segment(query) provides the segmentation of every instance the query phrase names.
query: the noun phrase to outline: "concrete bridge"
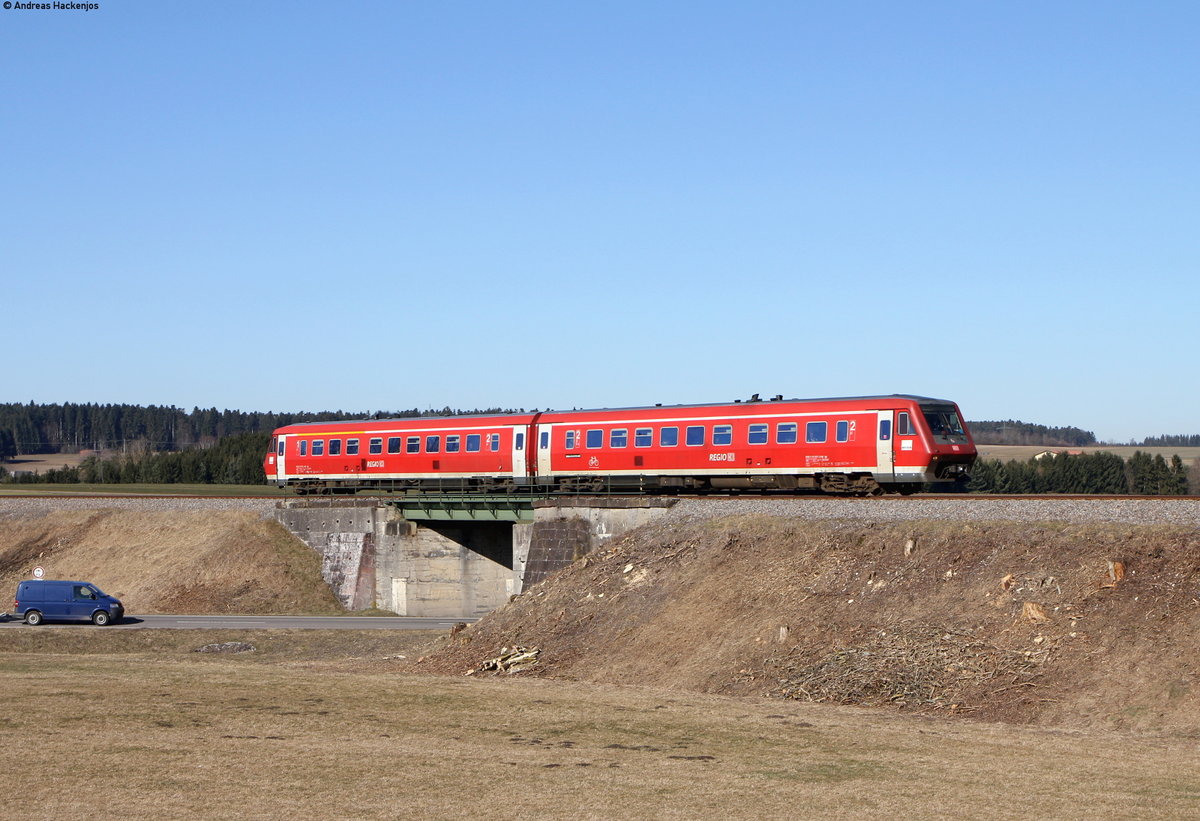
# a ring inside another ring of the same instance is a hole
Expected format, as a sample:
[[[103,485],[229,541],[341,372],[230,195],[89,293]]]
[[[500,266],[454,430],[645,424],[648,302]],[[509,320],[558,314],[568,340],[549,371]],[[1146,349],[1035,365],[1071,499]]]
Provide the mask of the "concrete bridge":
[[[536,583],[626,531],[652,520],[675,501],[657,497],[574,497],[549,499],[506,495],[477,497],[427,494],[386,499],[300,499],[281,502],[276,511],[277,520],[322,556],[322,574],[348,610],[376,608],[407,616],[436,617],[477,617],[506,603],[509,597]]]

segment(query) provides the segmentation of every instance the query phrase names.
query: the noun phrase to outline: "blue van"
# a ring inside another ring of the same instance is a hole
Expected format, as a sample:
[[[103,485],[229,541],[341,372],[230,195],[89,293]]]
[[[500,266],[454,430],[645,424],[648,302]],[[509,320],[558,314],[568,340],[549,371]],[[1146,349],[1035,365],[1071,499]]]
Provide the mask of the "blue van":
[[[13,605],[12,615],[16,618],[23,618],[27,624],[37,626],[50,619],[77,620],[89,620],[98,626],[104,626],[122,619],[124,612],[123,604],[114,597],[106,595],[96,586],[87,582],[55,580],[30,580],[19,583]]]

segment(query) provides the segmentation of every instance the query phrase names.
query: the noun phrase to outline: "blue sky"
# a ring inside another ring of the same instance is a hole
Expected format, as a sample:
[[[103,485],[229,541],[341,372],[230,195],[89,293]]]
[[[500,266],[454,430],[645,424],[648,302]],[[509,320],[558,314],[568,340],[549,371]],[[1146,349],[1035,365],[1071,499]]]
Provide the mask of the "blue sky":
[[[1200,431],[1196,319],[1200,282],[1200,5],[1193,3],[925,3],[147,2],[100,0],[98,11],[0,10],[0,191],[0,305],[5,338],[0,401],[129,403],[267,410],[616,406],[705,401],[781,393],[788,397],[912,393],[956,399],[969,419],[1011,419],[1088,428],[1106,440]]]

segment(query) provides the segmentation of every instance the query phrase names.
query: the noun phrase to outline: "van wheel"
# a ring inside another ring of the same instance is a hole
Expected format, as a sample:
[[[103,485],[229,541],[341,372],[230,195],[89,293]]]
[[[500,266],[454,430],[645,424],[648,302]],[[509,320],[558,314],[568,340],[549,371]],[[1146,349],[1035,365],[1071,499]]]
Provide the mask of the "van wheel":
[[[100,627],[107,626],[110,622],[110,614],[106,611],[98,611],[93,614],[92,620],[95,625]]]
[[[28,625],[35,626],[41,625],[43,622],[43,614],[35,610],[29,610],[25,616],[25,621]]]

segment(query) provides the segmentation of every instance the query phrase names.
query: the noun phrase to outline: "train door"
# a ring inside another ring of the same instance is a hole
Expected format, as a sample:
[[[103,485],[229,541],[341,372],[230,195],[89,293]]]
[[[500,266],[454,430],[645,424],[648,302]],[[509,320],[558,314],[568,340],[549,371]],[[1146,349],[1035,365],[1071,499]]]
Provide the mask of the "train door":
[[[286,481],[285,457],[287,438],[286,436],[279,436],[276,448],[275,463],[275,479],[280,482]]]
[[[527,443],[528,431],[526,426],[513,426],[512,463],[512,477],[522,483],[527,479]]]
[[[547,425],[538,425],[536,429],[538,438],[537,448],[536,475],[543,478],[549,476],[551,472],[551,449],[552,427]]]
[[[880,475],[890,478],[894,471],[894,444],[893,415],[891,411],[877,411],[877,479]]]

